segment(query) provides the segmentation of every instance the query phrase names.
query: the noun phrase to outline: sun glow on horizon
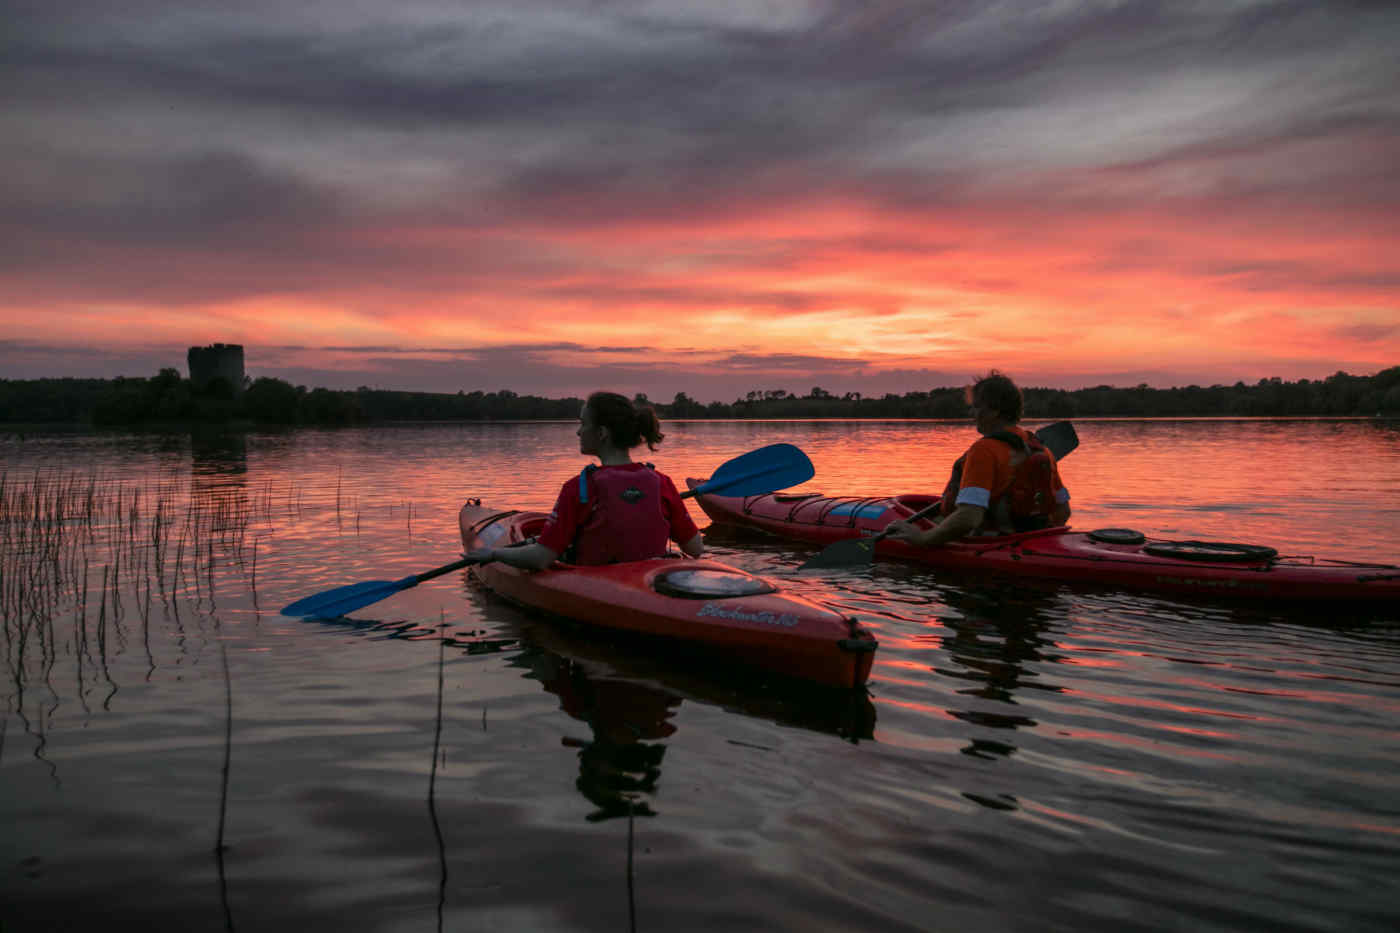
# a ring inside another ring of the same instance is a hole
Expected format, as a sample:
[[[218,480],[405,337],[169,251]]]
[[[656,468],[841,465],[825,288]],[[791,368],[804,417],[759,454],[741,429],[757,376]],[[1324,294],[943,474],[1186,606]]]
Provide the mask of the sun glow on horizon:
[[[1171,384],[1327,374],[1340,368],[1374,372],[1400,361],[1400,306],[1396,300],[1400,230],[1362,210],[1328,213],[1312,206],[1282,219],[1275,204],[1240,198],[1103,205],[1052,192],[1034,203],[1012,204],[1003,195],[922,206],[844,195],[753,199],[752,203],[587,217],[503,216],[487,227],[389,220],[338,225],[304,235],[295,247],[240,258],[196,244],[171,248],[159,259],[116,246],[108,264],[95,246],[86,277],[37,278],[5,307],[0,340],[78,349],[98,341],[108,349],[163,343],[227,342],[279,348],[268,365],[305,373],[351,371],[411,388],[430,376],[436,386],[451,378],[453,362],[502,354],[512,367],[490,374],[524,391],[555,378],[547,372],[621,366],[631,380],[662,383],[674,372],[716,382],[731,373],[737,388],[779,382],[804,388],[827,379],[860,391],[862,382],[886,375],[913,390],[925,380],[997,367],[1057,384],[1094,384],[1117,372]]]

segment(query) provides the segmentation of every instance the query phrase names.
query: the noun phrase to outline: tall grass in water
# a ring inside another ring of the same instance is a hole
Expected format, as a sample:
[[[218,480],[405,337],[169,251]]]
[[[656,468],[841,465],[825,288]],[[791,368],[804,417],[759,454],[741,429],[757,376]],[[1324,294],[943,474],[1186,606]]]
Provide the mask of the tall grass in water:
[[[235,568],[256,601],[256,539],[252,532],[255,521],[273,522],[272,488],[251,496],[243,487],[206,486],[186,475],[170,474],[136,487],[93,471],[37,470],[31,473],[0,472],[0,651],[12,689],[7,692],[7,706],[29,725],[55,710],[60,699],[51,679],[56,661],[62,658],[76,669],[77,696],[86,709],[88,694],[105,682],[104,707],[118,691],[110,660],[127,651],[136,626],[150,672],[156,668],[148,630],[159,613],[181,625],[179,601],[194,602],[195,616],[214,616],[216,564]],[[39,685],[47,686],[47,701],[31,700]],[[29,718],[35,702],[42,702],[36,720]]]

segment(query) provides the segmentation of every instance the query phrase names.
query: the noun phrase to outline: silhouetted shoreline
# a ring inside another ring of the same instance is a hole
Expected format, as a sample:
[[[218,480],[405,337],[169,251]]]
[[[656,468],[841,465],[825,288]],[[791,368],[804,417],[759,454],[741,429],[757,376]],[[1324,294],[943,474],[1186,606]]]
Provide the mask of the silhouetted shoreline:
[[[409,392],[361,388],[353,390],[312,389],[265,377],[250,381],[239,391],[219,380],[200,392],[175,369],[165,369],[152,378],[0,380],[0,423],[110,425],[237,423],[296,425],[341,425],[395,421],[498,421],[575,419],[583,400],[572,397],[553,399],[508,391],[443,393]],[[1339,372],[1323,380],[1264,379],[1256,383],[1168,388],[1099,386],[1074,390],[1025,387],[1026,418],[1121,417],[1303,417],[1400,415],[1400,365],[1367,377]],[[868,397],[854,391],[837,396],[817,387],[800,396],[786,390],[753,390],[731,403],[701,403],[680,392],[669,402],[651,401],[663,418],[710,419],[775,419],[802,418],[875,419],[902,418],[961,419],[968,413],[961,386]]]

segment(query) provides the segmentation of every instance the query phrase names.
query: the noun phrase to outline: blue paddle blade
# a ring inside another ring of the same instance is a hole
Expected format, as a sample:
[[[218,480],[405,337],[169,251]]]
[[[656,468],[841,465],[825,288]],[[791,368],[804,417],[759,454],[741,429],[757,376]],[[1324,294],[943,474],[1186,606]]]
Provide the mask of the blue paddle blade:
[[[813,477],[815,470],[808,456],[793,444],[781,443],[763,447],[727,461],[707,480],[694,488],[693,494],[721,494],[729,496],[742,496],[763,494],[797,485]]]
[[[291,603],[281,610],[281,615],[308,618],[337,618],[398,592],[416,585],[419,580],[417,574],[395,581],[365,581],[322,592]]]

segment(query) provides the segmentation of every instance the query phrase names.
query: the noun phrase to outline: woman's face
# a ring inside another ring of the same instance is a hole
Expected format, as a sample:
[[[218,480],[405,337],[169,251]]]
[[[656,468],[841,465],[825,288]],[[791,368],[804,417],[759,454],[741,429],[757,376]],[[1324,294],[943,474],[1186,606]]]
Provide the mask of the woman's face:
[[[581,411],[577,432],[580,453],[587,455],[599,455],[599,445],[606,442],[606,430],[598,426],[594,421],[593,413],[586,404]]]

